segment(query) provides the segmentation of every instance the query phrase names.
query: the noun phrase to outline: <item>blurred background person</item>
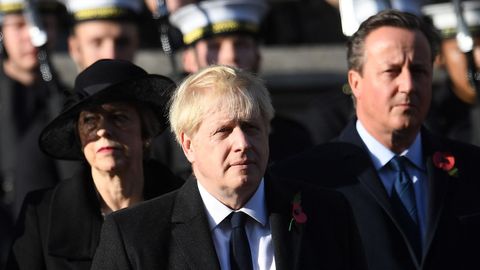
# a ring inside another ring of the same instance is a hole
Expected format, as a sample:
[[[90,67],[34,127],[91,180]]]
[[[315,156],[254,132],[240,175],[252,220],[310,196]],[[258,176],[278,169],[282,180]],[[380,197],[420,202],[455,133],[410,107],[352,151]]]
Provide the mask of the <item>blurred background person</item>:
[[[48,62],[48,57],[56,42],[58,20],[65,11],[64,7],[56,1],[50,0],[31,1],[27,9],[26,0],[1,0],[0,5],[0,25],[2,45],[0,58],[0,122],[2,126],[0,130],[0,197],[3,210],[9,214],[11,218],[3,217],[0,227],[8,228],[11,221],[17,216],[26,193],[31,190],[51,186],[58,182],[60,178],[60,169],[54,161],[42,153],[37,145],[38,137],[42,128],[61,109],[60,93],[63,89],[52,67]],[[49,73],[40,73],[40,54],[43,54],[42,67],[48,66]],[[0,248],[10,244],[8,233],[1,241]],[[0,263],[4,261],[5,253],[0,249]],[[32,29],[37,29],[38,36],[32,35]]]
[[[143,4],[142,0],[64,0],[67,8],[71,16],[71,28],[68,40],[68,52],[80,71],[84,69],[99,59],[118,59],[134,61],[135,54],[139,48],[140,40],[138,27]]]
[[[262,20],[268,10],[268,5],[266,1],[240,0],[209,0],[182,6],[170,15],[170,22],[182,31],[183,37],[184,49],[182,53],[182,65],[185,73],[193,73],[204,67],[214,64],[220,64],[232,66],[258,73],[261,62],[261,57],[259,49],[259,36]]]
[[[115,60],[99,60],[79,74],[75,82],[74,93],[66,100],[64,109],[61,114],[45,127],[40,136],[40,147],[48,155],[58,159],[81,160],[84,164],[83,168],[71,178],[63,181],[54,188],[35,191],[27,195],[19,221],[16,226],[15,239],[6,269],[90,269],[90,264],[99,241],[101,227],[105,216],[114,211],[134,205],[140,202],[168,192],[180,187],[184,182],[177,178],[162,164],[147,159],[149,145],[152,138],[164,130],[166,126],[165,109],[169,94],[175,85],[169,78],[150,74],[139,67],[127,61]]]
[[[480,145],[480,105],[478,91],[480,91],[480,5],[480,1],[461,1],[462,12],[455,13],[454,1],[438,1],[442,2],[424,6],[423,11],[431,20],[442,36],[442,40],[440,53],[439,66],[446,71],[448,76],[435,85],[435,94],[432,104],[432,109],[428,123],[430,128],[451,138],[473,144]],[[459,40],[457,37],[459,26],[460,13],[470,36]],[[467,53],[462,50],[462,46],[459,42],[467,43]]]
[[[261,67],[260,38],[262,21],[268,10],[268,3],[263,0],[217,0],[197,1],[184,0],[180,1],[166,1],[166,9],[170,10],[169,3],[175,2],[176,7],[169,17],[170,23],[181,31],[184,46],[180,56],[184,75],[196,72],[202,68],[215,64],[228,65],[256,73],[260,71]],[[278,160],[299,152],[313,145],[309,132],[302,124],[284,116],[278,115],[272,120],[272,130],[270,136],[270,161]],[[185,178],[191,173],[190,165],[170,134],[168,138],[162,138],[156,144],[160,145],[160,151],[154,151],[158,158],[170,164],[172,170]],[[160,7],[148,5],[154,15]],[[168,149],[164,145],[169,145]]]

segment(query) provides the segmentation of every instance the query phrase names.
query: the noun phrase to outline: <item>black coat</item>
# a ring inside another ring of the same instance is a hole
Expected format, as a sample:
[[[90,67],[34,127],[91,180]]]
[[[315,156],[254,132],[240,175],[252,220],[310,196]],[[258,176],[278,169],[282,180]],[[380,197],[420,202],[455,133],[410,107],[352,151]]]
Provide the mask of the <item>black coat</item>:
[[[211,270],[220,269],[218,258],[216,254],[203,202],[199,193],[196,180],[192,177],[177,191],[134,207],[114,213],[107,218],[102,231],[101,241],[94,259],[92,270],[127,269],[206,269]],[[358,236],[353,225],[351,211],[342,195],[336,192],[285,184],[267,179],[265,181],[266,201],[274,249],[276,268],[281,270],[304,269],[363,269],[363,258],[358,247]],[[306,224],[298,224],[289,232],[289,224],[292,218],[291,212],[293,195],[301,191],[301,204],[308,218]]]
[[[18,224],[16,226],[16,239],[13,245],[7,264],[7,269],[39,270],[44,269],[52,270],[57,269],[89,269],[99,240],[102,224],[104,219],[100,210],[100,205],[89,167],[85,166],[81,171],[70,179],[64,180],[53,189],[35,191],[28,194],[24,203]],[[145,178],[144,195],[145,199],[150,199],[154,197],[171,191],[181,186],[183,181],[175,177],[169,170],[159,163],[155,162],[149,162],[144,165]]]
[[[293,178],[338,190],[344,194],[352,207],[365,250],[369,269],[377,270],[440,269],[480,269],[480,166],[480,148],[434,136],[424,129],[422,131],[423,154],[427,168],[429,201],[427,207],[427,224],[426,243],[421,261],[417,261],[410,245],[392,210],[388,195],[378,176],[365,146],[356,130],[353,120],[342,133],[336,142],[318,146],[310,151],[275,166],[272,173],[287,178]],[[436,167],[431,157],[436,151],[449,152],[455,157],[455,165],[459,172],[458,177],[451,176],[445,171]]]

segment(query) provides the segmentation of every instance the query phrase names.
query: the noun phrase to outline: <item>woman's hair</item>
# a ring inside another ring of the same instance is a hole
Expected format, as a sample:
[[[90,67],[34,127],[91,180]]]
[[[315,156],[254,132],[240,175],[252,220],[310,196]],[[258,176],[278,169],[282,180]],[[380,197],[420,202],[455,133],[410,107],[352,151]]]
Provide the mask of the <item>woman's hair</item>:
[[[274,115],[274,111],[271,101],[270,95],[262,80],[248,72],[236,68],[219,65],[208,67],[187,77],[175,91],[170,101],[169,118],[172,131],[180,144],[181,132],[191,136],[197,132],[202,121],[207,114],[220,110],[229,112],[231,118],[240,120],[260,116],[264,122],[266,126],[270,127],[270,122]]]

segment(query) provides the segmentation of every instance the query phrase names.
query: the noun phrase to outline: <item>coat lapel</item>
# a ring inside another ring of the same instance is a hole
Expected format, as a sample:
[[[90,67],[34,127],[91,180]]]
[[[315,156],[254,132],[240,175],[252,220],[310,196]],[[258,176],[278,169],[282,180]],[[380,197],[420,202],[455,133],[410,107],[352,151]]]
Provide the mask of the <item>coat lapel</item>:
[[[426,161],[428,181],[429,198],[427,216],[427,232],[423,258],[425,258],[434,238],[442,212],[443,212],[444,205],[447,194],[450,189],[450,184],[451,178],[448,173],[438,168],[436,168],[433,162],[433,155],[435,151],[449,152],[442,143],[438,142],[435,137],[431,136],[426,130],[423,130],[422,140]]]
[[[291,202],[293,198],[292,190],[288,190],[280,188],[280,185],[274,185],[274,181],[267,178],[265,180],[265,188],[267,207],[269,214],[269,219],[274,247],[276,269],[283,270],[300,269],[302,249],[302,241],[304,234],[303,226],[296,226],[289,230],[289,227],[292,216],[291,210],[292,208]]]
[[[374,167],[368,154],[368,150],[355,128],[355,121],[351,121],[339,138],[340,141],[352,143],[357,146],[363,149],[363,153],[359,154],[363,156],[358,156],[357,159],[368,159],[368,166],[365,166],[363,171],[359,172],[358,179],[367,189],[381,206],[385,210],[389,216],[393,217],[393,211],[390,204],[388,195]]]
[[[188,264],[190,269],[198,269],[200,265],[204,269],[216,269],[220,270],[220,266],[213,242],[204,206],[197,185],[196,180],[191,176],[179,191],[172,214],[172,239],[178,248],[174,248],[185,256],[185,263]]]

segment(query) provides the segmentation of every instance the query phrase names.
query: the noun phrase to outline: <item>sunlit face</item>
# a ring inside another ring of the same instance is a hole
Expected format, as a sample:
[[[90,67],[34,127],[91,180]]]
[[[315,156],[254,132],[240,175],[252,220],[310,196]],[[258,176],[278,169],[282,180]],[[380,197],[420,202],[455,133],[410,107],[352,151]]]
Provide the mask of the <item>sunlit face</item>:
[[[191,163],[194,174],[206,189],[217,198],[226,198],[250,196],[255,192],[265,171],[269,154],[268,141],[268,133],[265,122],[258,116],[252,119],[238,120],[232,119],[226,111],[222,110],[209,112],[203,119],[197,132],[191,136],[183,134],[182,139],[182,146],[187,157]]]
[[[18,69],[26,71],[35,69],[38,65],[38,50],[32,44],[29,32],[29,28],[30,26],[25,18],[22,14],[5,14],[2,27],[3,37],[3,43],[8,55],[8,60],[12,65]],[[56,35],[57,21],[53,15],[42,15],[42,22],[47,34],[49,47],[54,46],[56,39]]]
[[[467,58],[463,52],[459,48],[456,39],[447,39],[442,42],[441,50],[443,58],[445,62],[448,73],[453,83],[453,90],[458,97],[465,102],[472,104],[475,102],[476,98],[475,90],[468,78],[468,68]],[[480,79],[480,37],[476,37],[473,53],[477,69],[476,70],[479,81]]]
[[[141,122],[140,117],[135,107],[127,103],[119,103],[107,103],[81,112],[78,121],[78,132],[85,158],[93,169],[102,172],[115,172],[127,169],[142,164],[143,156],[143,143],[141,131]]]
[[[219,36],[208,39],[200,40],[197,42],[190,48],[185,51],[184,58],[184,68],[189,73],[195,72],[209,65],[216,64],[232,66],[255,72],[258,70],[260,59],[258,46],[256,41],[253,37],[246,35],[227,35],[225,36]]]
[[[432,64],[429,44],[422,32],[393,27],[382,27],[370,32],[365,41],[363,72],[349,71],[349,82],[357,101],[357,117],[371,134],[375,137],[387,136],[399,132],[408,132],[408,134],[416,134],[420,128],[429,109],[431,98]]]
[[[81,70],[89,66],[98,60],[103,59],[118,59],[132,61],[137,50],[139,41],[138,30],[135,24],[128,22],[123,22],[95,20],[91,21],[81,22],[75,26],[73,35],[69,36],[69,51],[71,56]]]

